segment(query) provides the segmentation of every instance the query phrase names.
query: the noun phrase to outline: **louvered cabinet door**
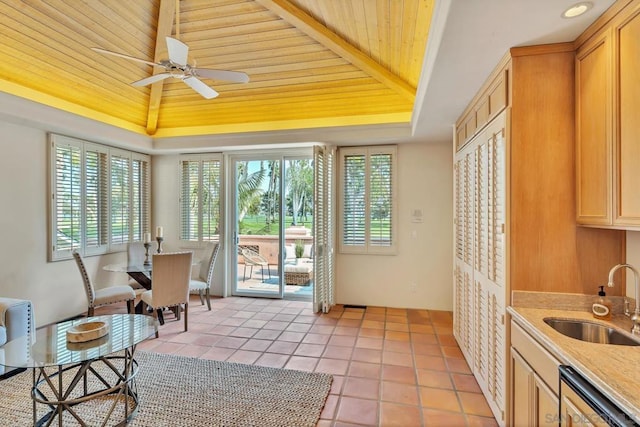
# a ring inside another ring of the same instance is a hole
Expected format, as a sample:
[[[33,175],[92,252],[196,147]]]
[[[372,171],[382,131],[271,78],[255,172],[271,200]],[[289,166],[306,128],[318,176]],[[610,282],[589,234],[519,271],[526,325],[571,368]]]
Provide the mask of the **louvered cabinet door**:
[[[474,198],[475,190],[474,186],[475,176],[475,154],[472,147],[467,147],[456,155],[456,164],[454,170],[454,201],[455,217],[454,222],[455,256],[454,296],[455,300],[454,309],[454,330],[459,344],[470,365],[473,357],[475,329],[474,320],[474,285],[473,281],[474,261],[474,215],[475,203]]]
[[[464,226],[463,230],[464,236],[464,263],[473,268],[474,258],[474,241],[475,193],[475,153],[471,150],[465,153],[463,163],[464,167],[463,184],[463,210]]]
[[[462,306],[463,308],[463,277],[462,270],[459,260],[454,260],[454,290],[453,301],[454,299],[453,307],[454,311],[453,316],[453,332],[456,339],[460,342],[462,335],[462,331],[464,320]]]
[[[465,222],[464,207],[465,209],[464,190],[464,158],[456,160],[454,167],[454,246],[455,244],[454,255],[456,261],[464,262],[465,237],[464,230]]]
[[[487,338],[488,332],[487,301],[486,286],[480,278],[475,279],[474,296],[474,347],[473,370],[481,387],[487,384],[488,366],[488,355],[489,351]]]
[[[504,295],[501,288],[494,288],[487,291],[488,307],[488,318],[487,322],[488,330],[487,339],[489,351],[488,351],[487,374],[487,388],[490,398],[488,398],[489,404],[497,409],[497,413],[501,413],[504,421],[506,379],[506,346],[504,316],[505,309],[504,302]]]
[[[461,349],[467,360],[471,360],[473,349],[474,326],[473,313],[473,302],[474,294],[472,286],[472,271],[469,267],[456,260],[455,273],[454,298],[455,298],[454,311],[454,334]]]
[[[491,127],[487,140],[487,194],[485,210],[487,216],[486,267],[482,275],[485,279],[484,284],[484,290],[487,301],[486,335],[488,352],[487,357],[487,372],[486,387],[487,399],[495,414],[501,414],[504,422],[504,412],[506,405],[506,399],[507,359],[506,335],[505,318],[507,289],[505,287],[505,232],[506,193],[505,172],[505,132],[503,123],[497,122]]]
[[[505,146],[504,117],[495,120],[483,130],[472,144],[474,152],[473,189],[474,194],[473,219],[474,252],[473,261],[473,343],[474,347],[471,368],[492,410],[500,424],[505,424],[506,356],[504,315],[507,290],[505,284],[505,215],[506,211]]]

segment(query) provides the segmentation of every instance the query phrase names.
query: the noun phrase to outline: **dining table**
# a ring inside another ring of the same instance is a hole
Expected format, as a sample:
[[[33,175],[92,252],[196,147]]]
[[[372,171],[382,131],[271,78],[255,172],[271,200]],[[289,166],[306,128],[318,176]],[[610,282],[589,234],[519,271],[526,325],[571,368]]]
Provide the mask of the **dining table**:
[[[108,264],[103,267],[103,270],[113,272],[126,273],[133,279],[147,290],[152,290],[152,278],[153,262],[144,262],[142,263],[120,263]],[[137,313],[143,313],[143,304],[141,300],[136,306],[135,311]],[[160,324],[164,324],[164,317],[161,309],[158,309],[158,319]],[[191,266],[195,266],[200,264],[200,260],[194,259]]]
[[[152,290],[152,281],[151,277],[152,269],[152,264],[150,261],[149,263],[135,264],[121,263],[104,265],[103,269],[107,271],[126,273],[133,279],[147,290]]]

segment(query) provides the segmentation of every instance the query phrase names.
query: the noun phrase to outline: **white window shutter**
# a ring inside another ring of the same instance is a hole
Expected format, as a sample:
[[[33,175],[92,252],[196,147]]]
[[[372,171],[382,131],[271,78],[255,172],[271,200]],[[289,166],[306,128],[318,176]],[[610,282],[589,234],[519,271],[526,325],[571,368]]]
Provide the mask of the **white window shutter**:
[[[180,161],[181,192],[180,199],[180,239],[187,241],[218,241],[220,232],[222,160],[220,155],[210,155],[183,156]]]
[[[335,150],[330,147],[314,146],[314,244],[316,248],[314,252],[314,299],[313,304],[315,312],[329,312],[334,303],[334,254],[333,249],[334,245],[333,238],[334,234],[333,189],[333,166],[335,154]]]
[[[346,253],[391,254],[395,253],[397,244],[395,225],[397,218],[397,208],[395,200],[397,189],[397,170],[396,163],[397,151],[395,146],[378,146],[374,147],[353,147],[340,149],[340,175],[341,179],[340,192],[340,251]]]
[[[149,229],[150,187],[149,179],[150,169],[149,156],[50,133],[50,188],[51,192],[50,219],[50,245],[49,259],[53,261],[72,258],[71,252],[76,249],[86,256],[123,250],[126,243],[137,240]]]
[[[51,256],[52,260],[69,258],[73,250],[81,248],[82,241],[82,144],[64,140],[53,140],[51,144],[51,180],[52,194],[51,237],[52,249]]]
[[[123,245],[129,241],[130,229],[130,176],[129,159],[122,155],[111,154],[110,163],[110,199],[111,203],[110,216],[110,243],[112,246]]]
[[[108,231],[109,227],[108,176],[108,149],[102,146],[93,144],[85,144],[84,157],[84,194],[85,230],[84,234],[85,238],[84,254],[89,255],[105,253],[109,247]]]

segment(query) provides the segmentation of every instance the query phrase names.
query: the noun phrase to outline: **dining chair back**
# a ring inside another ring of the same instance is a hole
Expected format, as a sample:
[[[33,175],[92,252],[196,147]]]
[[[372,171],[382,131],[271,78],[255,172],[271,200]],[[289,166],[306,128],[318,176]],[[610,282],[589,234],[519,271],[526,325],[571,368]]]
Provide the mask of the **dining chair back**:
[[[213,275],[214,267],[220,247],[218,242],[211,244],[211,251],[210,255],[206,261],[201,263],[200,266],[199,279],[190,281],[190,293],[195,294],[195,293],[199,294],[201,302],[204,305],[206,299],[208,310],[211,310],[210,295],[210,291]]]
[[[81,256],[77,251],[73,251],[73,255],[82,277],[88,302],[87,317],[94,316],[94,309],[97,307],[123,301],[127,302],[127,309],[129,313],[133,313],[134,308],[135,292],[127,285],[112,286],[96,290],[88,274],[83,260]]]
[[[189,286],[191,274],[193,252],[180,252],[172,253],[154,254],[152,263],[153,267],[153,272],[152,289],[141,294],[142,301],[153,309],[154,317],[157,317],[157,309],[167,307],[177,307],[177,314],[183,306],[184,308],[184,330],[188,331],[188,314]],[[158,337],[158,331],[155,336]]]
[[[127,258],[128,265],[142,265],[145,260],[145,250],[143,242],[130,242],[127,247],[127,252],[128,260]]]
[[[142,242],[130,242],[127,247],[127,263],[130,267],[132,265],[141,266],[144,264],[146,251]],[[147,289],[134,279],[130,279],[128,284],[134,291],[138,296]]]

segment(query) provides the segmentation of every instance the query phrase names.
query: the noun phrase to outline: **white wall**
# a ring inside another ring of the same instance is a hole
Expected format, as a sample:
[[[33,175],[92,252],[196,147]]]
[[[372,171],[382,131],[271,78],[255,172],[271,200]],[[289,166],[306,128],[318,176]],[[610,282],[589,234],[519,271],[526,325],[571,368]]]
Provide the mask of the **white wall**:
[[[79,314],[87,309],[87,302],[81,277],[74,260],[47,263],[48,210],[48,163],[47,136],[44,131],[30,127],[0,121],[0,172],[0,198],[2,204],[0,214],[0,296],[32,300],[37,327]],[[127,258],[123,253],[104,256],[87,258],[86,265],[89,274],[96,279],[96,287],[120,282],[126,283],[126,275],[103,271],[102,267],[108,263],[121,262]]]
[[[448,144],[402,144],[398,145],[399,219],[399,250],[396,256],[336,254],[336,299],[338,303],[376,306],[452,310],[453,261],[452,248],[452,220],[453,216],[452,199],[452,146]],[[412,212],[416,209],[423,210],[423,223],[412,223]]]
[[[447,144],[399,144],[399,254],[393,257],[337,255],[337,301],[341,303],[450,310],[452,303],[452,206],[451,147]],[[0,120],[0,148],[3,154],[0,158],[0,227],[2,231],[0,247],[0,296],[29,299],[34,303],[37,326],[52,323],[86,311],[86,298],[81,278],[74,261],[47,262],[48,208],[48,156],[46,131],[28,125],[11,123]],[[179,179],[178,155],[158,155],[152,157],[152,235],[157,225],[164,226],[166,251],[186,249],[178,243],[179,213],[178,209]],[[103,271],[102,267],[107,264],[126,261],[126,253],[85,258],[87,270],[98,288],[127,282],[127,275]],[[224,257],[220,253],[211,293],[223,296]],[[411,222],[412,209],[422,209],[425,222],[417,224]],[[202,257],[202,252],[193,247],[196,257]],[[415,292],[410,288],[415,282]]]
[[[151,177],[152,187],[152,237],[155,238],[156,226],[162,226],[164,235],[163,250],[168,251],[175,251],[190,250],[194,251],[194,258],[202,260],[205,256],[206,245],[198,244],[191,244],[179,241],[179,214],[180,180],[179,155],[154,155],[152,159],[152,173]],[[223,245],[217,257],[211,289],[211,295],[224,296],[224,254],[225,246]],[[194,273],[197,277],[198,268],[194,268]]]
[[[399,251],[397,256],[336,255],[336,299],[338,303],[447,310],[452,310],[452,152],[450,144],[400,144],[398,148],[399,196]],[[178,241],[179,156],[174,155],[153,156],[152,177],[153,223],[164,227],[167,251],[184,249]],[[224,283],[224,255],[220,252],[216,266],[212,294],[223,295]],[[413,209],[421,209],[423,213],[423,223],[411,223]]]

